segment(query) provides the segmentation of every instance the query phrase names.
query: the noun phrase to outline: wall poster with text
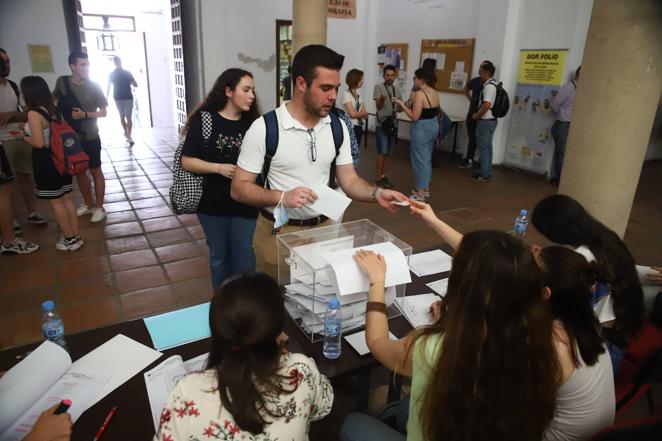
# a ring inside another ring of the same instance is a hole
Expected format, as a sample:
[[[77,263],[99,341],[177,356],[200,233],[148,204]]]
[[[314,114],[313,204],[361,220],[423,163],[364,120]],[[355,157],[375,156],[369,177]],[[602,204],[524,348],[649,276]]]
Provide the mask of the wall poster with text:
[[[511,95],[511,121],[504,164],[543,174],[548,174],[550,169],[553,156],[554,143],[551,133],[551,127],[556,119],[551,107],[551,103],[562,83],[567,50],[521,50],[517,87],[515,93]]]

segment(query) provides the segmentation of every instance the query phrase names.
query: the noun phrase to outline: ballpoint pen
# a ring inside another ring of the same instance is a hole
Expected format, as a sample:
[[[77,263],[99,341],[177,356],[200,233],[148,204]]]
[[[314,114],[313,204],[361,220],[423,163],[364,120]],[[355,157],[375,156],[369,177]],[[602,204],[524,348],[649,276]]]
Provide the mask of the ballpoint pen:
[[[98,441],[101,437],[110,421],[116,412],[118,407],[114,406],[110,411],[100,428],[96,434],[93,441]]]

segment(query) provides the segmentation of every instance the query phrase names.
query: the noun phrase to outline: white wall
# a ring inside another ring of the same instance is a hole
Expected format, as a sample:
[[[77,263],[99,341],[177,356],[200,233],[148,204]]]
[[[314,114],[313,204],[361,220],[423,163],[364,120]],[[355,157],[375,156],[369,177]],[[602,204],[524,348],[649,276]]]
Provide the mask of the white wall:
[[[67,62],[69,50],[65,26],[63,9],[61,1],[19,0],[0,0],[0,46],[7,51],[11,59],[11,70],[10,79],[18,83],[26,75],[38,75],[44,78],[50,87],[54,87],[57,77],[70,72]],[[29,44],[50,45],[55,73],[32,73],[27,46]]]

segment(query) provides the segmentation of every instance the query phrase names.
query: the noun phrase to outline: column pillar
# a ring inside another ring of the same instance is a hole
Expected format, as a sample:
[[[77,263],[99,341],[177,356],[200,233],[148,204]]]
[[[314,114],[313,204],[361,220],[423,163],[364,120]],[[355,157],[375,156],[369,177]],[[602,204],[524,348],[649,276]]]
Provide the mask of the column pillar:
[[[598,219],[623,237],[627,226],[662,87],[662,3],[658,0],[595,0],[591,17],[560,184],[559,192],[573,197],[581,203]]]
[[[292,4],[293,10],[292,18],[293,26],[293,45],[292,54],[296,54],[301,47],[311,44],[321,44],[326,45],[327,33],[327,0],[293,0]]]

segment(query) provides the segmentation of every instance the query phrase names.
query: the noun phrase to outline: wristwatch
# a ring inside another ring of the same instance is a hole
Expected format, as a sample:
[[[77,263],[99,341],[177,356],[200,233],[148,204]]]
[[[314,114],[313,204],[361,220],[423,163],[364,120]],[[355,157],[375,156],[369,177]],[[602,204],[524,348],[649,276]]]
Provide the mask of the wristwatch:
[[[377,199],[377,194],[380,189],[380,187],[375,185],[371,194],[371,198],[374,203]]]

